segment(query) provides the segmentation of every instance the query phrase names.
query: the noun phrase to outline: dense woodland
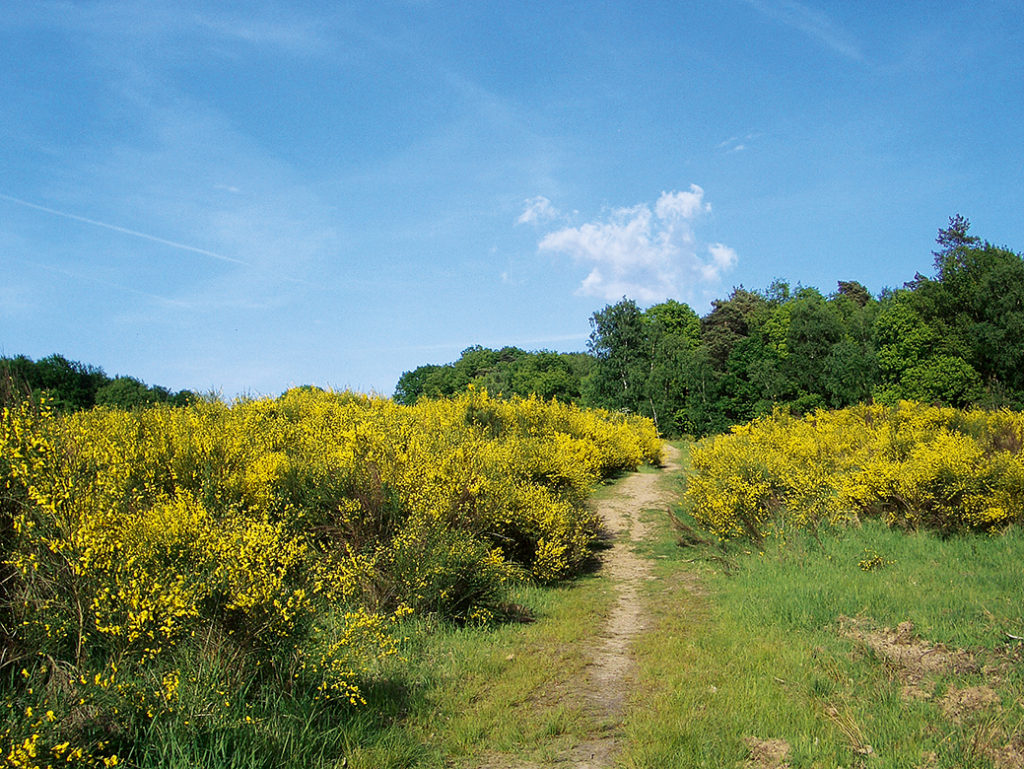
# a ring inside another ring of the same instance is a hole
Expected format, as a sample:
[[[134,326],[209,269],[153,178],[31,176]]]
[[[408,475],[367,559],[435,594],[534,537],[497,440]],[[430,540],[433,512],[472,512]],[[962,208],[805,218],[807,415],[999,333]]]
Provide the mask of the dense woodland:
[[[420,397],[448,396],[474,383],[496,394],[536,394],[650,416],[664,434],[707,435],[781,407],[799,415],[820,407],[838,408],[866,401],[890,404],[905,399],[946,405],[1020,408],[1024,403],[1024,262],[1019,254],[969,234],[969,222],[958,214],[938,234],[932,277],[919,274],[901,288],[874,296],[857,281],[839,281],[833,294],[777,281],[764,290],[734,289],[728,298],[714,301],[710,312],[701,318],[688,306],[672,300],[644,309],[628,298],[593,313],[588,355],[471,347],[454,364],[422,366],[401,376],[394,397],[408,404]]]
[[[35,361],[24,355],[0,358],[0,403],[26,396],[46,397],[55,409],[66,412],[84,410],[100,405],[122,408],[134,408],[157,403],[169,403],[173,405],[185,405],[197,399],[197,394],[187,390],[175,392],[161,386],[150,386],[133,377],[125,376],[109,377],[101,368],[67,359],[57,353]]]
[[[401,404],[412,405],[419,397],[440,397],[453,395],[466,389],[470,384],[494,394],[529,396],[535,394],[546,399],[552,398],[576,402],[585,401],[583,385],[592,375],[596,362],[594,356],[586,353],[559,353],[548,351],[530,352],[514,347],[505,347],[499,350],[473,346],[463,351],[458,362],[442,365],[425,365],[403,374],[395,388],[394,399]]]

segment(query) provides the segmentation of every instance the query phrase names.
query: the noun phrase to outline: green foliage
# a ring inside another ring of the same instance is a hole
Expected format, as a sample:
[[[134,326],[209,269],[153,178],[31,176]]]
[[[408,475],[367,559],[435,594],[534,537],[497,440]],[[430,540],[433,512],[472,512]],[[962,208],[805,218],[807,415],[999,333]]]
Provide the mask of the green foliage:
[[[108,406],[116,408],[130,409],[167,401],[170,394],[163,388],[150,388],[140,381],[132,377],[119,376],[98,388],[95,395],[96,405]]]
[[[1024,396],[1024,346],[1020,343],[1024,335],[1024,262],[1019,255],[987,243],[977,244],[976,239],[967,245],[956,245],[937,255],[937,282],[941,284],[941,291],[936,291],[933,316],[937,322],[941,321],[949,333],[967,341],[965,355],[966,362],[974,368],[987,392],[988,400],[1019,404]]]
[[[579,402],[581,398],[581,384],[591,368],[594,361],[588,355],[581,353],[557,353],[549,351],[527,352],[515,347],[507,347],[497,350],[475,346],[463,351],[458,361],[443,365],[425,365],[403,373],[396,385],[393,397],[399,404],[412,405],[421,397],[449,397],[459,394],[471,386],[486,390],[496,396],[510,397],[535,395],[544,399],[556,398],[563,402]]]
[[[74,361],[70,361],[57,353],[34,362],[26,356],[0,359],[0,374],[23,383],[35,394],[48,396],[54,408],[65,411],[71,411],[91,408],[95,403],[96,390],[109,380],[101,369]]]
[[[186,389],[175,393],[163,387],[147,385],[133,377],[119,376],[111,379],[100,368],[68,360],[58,353],[35,361],[21,354],[12,358],[0,358],[0,404],[13,404],[28,397],[47,398],[50,407],[62,412],[70,412],[84,410],[100,405],[129,409],[160,403],[183,406],[197,400],[197,396]]]
[[[727,300],[716,300],[712,302],[712,311],[701,320],[702,340],[713,363],[720,369],[724,367],[734,347],[739,341],[748,337],[752,330],[762,325],[765,314],[774,303],[759,292],[746,290],[741,287],[734,290]]]
[[[592,330],[587,348],[596,360],[594,369],[586,384],[587,403],[607,408],[615,408],[639,414],[644,398],[645,382],[649,367],[649,354],[642,311],[633,300],[624,298],[619,302],[594,313],[590,320]]]
[[[906,288],[888,298],[877,322],[878,357],[882,375],[877,389],[880,399],[891,402],[904,397],[956,405],[979,404],[1020,407],[1024,401],[1024,268],[1020,255],[968,235],[969,221],[958,215],[950,219],[949,229],[940,230],[937,241],[942,248],[935,253],[935,278],[919,276]]]
[[[648,347],[648,371],[645,386],[645,414],[651,417],[663,433],[671,434],[679,431],[680,427],[675,421],[675,415],[686,406],[692,385],[692,372],[697,363],[700,340],[700,324],[698,316],[689,306],[671,300],[650,308],[643,313]]]

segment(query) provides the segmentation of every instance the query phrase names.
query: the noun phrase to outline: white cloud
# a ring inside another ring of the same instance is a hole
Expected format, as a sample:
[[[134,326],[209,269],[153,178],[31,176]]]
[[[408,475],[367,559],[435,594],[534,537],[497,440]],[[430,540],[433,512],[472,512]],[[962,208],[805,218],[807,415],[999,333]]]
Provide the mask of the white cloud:
[[[691,185],[690,191],[667,193],[663,192],[657,201],[655,211],[660,219],[691,219],[701,212],[710,212],[711,208],[710,204],[703,202],[703,189],[696,185]]]
[[[715,243],[708,246],[708,250],[716,267],[722,270],[729,269],[735,265],[738,260],[738,256],[735,250],[721,243]]]
[[[670,297],[690,296],[699,284],[715,282],[737,262],[737,253],[721,242],[706,246],[698,245],[693,226],[696,220],[711,210],[710,203],[705,202],[703,189],[692,184],[688,190],[662,193],[652,208],[646,204],[612,210],[607,219],[551,232],[540,241],[539,250],[566,254],[579,263],[592,266],[577,293],[613,301],[625,295],[643,302],[660,301]]]
[[[722,273],[732,268],[738,260],[738,256],[734,249],[720,243],[715,243],[708,246],[707,250],[711,258],[710,262],[705,263],[701,268],[701,272],[707,282],[716,282]]]
[[[746,151],[749,147],[751,142],[760,138],[763,134],[752,132],[742,136],[733,136],[723,141],[716,145],[716,149],[720,150],[724,150],[726,154],[731,154]]]
[[[527,224],[538,223],[542,221],[548,221],[557,217],[559,213],[548,198],[542,196],[538,196],[525,201],[525,208],[523,212],[516,221],[517,224]]]

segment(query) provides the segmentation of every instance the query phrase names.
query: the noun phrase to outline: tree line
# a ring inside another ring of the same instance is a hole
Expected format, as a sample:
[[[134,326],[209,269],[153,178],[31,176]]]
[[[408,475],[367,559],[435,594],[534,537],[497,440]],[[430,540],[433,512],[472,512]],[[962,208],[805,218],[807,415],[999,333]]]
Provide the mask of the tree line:
[[[100,367],[69,360],[58,354],[54,354],[35,361],[26,356],[0,357],[0,405],[29,397],[46,398],[54,409],[65,412],[89,409],[97,405],[128,409],[160,403],[186,405],[198,399],[198,395],[189,390],[173,391],[161,386],[150,386],[131,376],[109,377]]]
[[[833,293],[777,281],[764,290],[734,289],[726,299],[715,300],[709,313],[700,318],[688,305],[671,300],[643,309],[627,297],[592,314],[588,353],[526,352],[513,347],[497,351],[471,346],[456,363],[422,366],[401,376],[394,398],[408,404],[420,397],[449,396],[474,383],[496,394],[531,394],[641,414],[653,419],[662,433],[702,435],[718,432],[781,407],[800,415],[818,408],[839,408],[866,401],[890,404],[903,399],[948,405],[1021,408],[1024,404],[1024,262],[1020,254],[970,235],[968,220],[957,214],[939,231],[931,278],[919,273],[900,289],[886,289],[876,298],[858,281],[839,281]]]
[[[580,402],[583,398],[582,384],[590,378],[595,362],[594,357],[586,353],[559,353],[548,351],[529,352],[516,347],[506,347],[496,350],[479,346],[474,346],[464,350],[456,362],[440,365],[427,364],[402,374],[395,388],[393,400],[405,405],[412,405],[421,397],[446,397],[462,392],[470,385],[486,390],[493,395],[524,396],[537,395],[545,399],[555,398],[565,402]]]

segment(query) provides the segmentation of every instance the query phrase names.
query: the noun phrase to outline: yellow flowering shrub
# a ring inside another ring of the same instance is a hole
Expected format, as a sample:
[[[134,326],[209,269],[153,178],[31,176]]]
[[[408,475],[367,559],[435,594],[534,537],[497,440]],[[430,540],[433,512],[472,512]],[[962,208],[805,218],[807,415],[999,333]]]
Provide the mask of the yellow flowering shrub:
[[[181,408],[162,406],[130,412],[101,408],[65,416],[27,405],[0,412],[0,538],[6,591],[0,599],[7,654],[33,661],[26,667],[34,684],[11,688],[9,703],[30,701],[45,689],[60,723],[84,725],[102,718],[143,723],[181,711],[179,688],[202,687],[179,670],[179,660],[201,653],[229,658],[238,681],[313,692],[318,699],[360,704],[360,682],[396,651],[392,624],[410,610],[477,624],[500,614],[505,587],[527,577],[547,582],[572,575],[590,554],[599,523],[584,502],[592,486],[608,473],[659,460],[660,442],[652,423],[640,418],[535,399],[494,400],[481,390],[412,406],[354,394],[295,389],[275,399],[199,403]],[[87,728],[53,727],[39,734],[19,715],[21,727],[7,732],[11,755],[24,762],[84,736]],[[105,756],[94,738],[81,756]],[[214,706],[198,695],[196,708],[204,713]]]
[[[695,517],[723,539],[738,536],[761,537],[775,521],[810,527],[822,522],[839,523],[867,515],[882,515],[890,525],[935,527],[945,530],[988,529],[1021,520],[1024,503],[1024,415],[1009,411],[956,410],[903,401],[895,407],[861,405],[838,411],[819,411],[799,419],[779,411],[700,443],[692,452],[694,472],[686,492]]]
[[[343,613],[342,617],[329,617],[330,621],[315,626],[306,643],[297,653],[299,672],[296,677],[314,690],[314,700],[338,701],[354,705],[367,704],[357,683],[363,675],[372,672],[373,663],[398,652],[398,643],[391,631],[391,625],[413,610],[407,607],[401,607],[390,619],[361,608]]]

